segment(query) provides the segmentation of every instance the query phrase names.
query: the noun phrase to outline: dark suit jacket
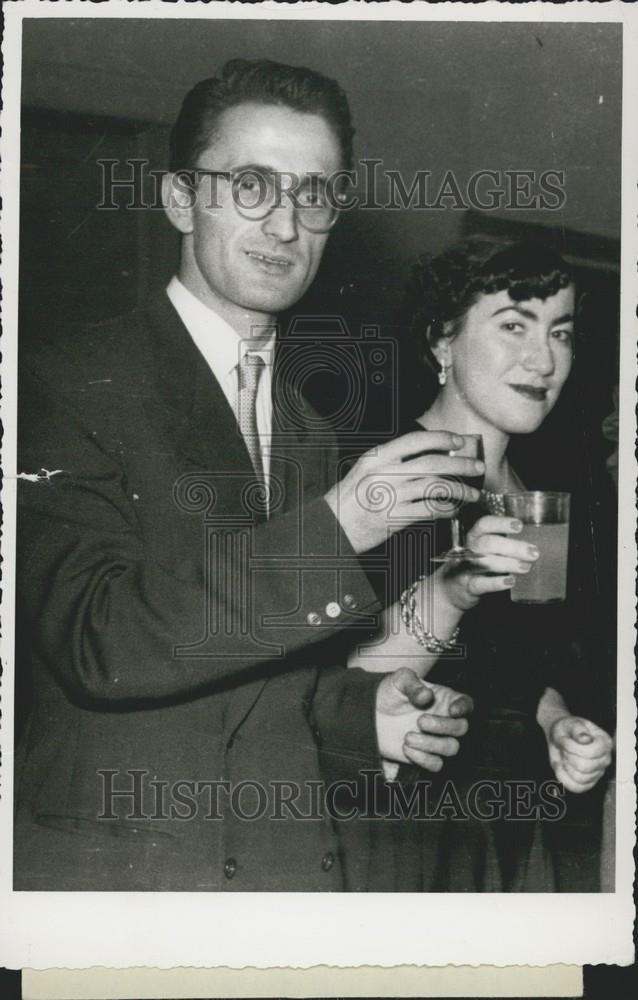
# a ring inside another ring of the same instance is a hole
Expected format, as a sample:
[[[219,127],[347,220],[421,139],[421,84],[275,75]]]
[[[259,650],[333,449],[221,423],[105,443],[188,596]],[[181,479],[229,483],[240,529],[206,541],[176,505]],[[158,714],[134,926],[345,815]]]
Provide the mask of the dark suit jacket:
[[[272,472],[277,494],[269,521],[255,499],[251,462],[224,395],[165,295],[149,308],[48,342],[25,361],[20,382],[20,460],[18,554],[18,609],[33,671],[34,701],[16,762],[15,889],[319,890],[344,888],[339,849],[332,822],[318,803],[319,747],[336,778],[375,764],[374,699],[379,678],[329,661],[330,637],[378,608],[373,589],[322,496],[335,473],[335,446],[304,402],[275,406]]]

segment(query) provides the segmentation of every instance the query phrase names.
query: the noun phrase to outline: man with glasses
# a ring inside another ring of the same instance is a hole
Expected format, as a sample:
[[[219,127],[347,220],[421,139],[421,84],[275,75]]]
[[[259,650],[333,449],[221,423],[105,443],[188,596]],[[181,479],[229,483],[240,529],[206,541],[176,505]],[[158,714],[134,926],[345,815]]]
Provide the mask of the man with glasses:
[[[447,433],[416,432],[364,456],[338,484],[334,435],[294,392],[294,420],[286,419],[287,386],[272,379],[276,315],[302,297],[314,278],[339,207],[336,179],[352,164],[352,130],[346,98],[336,83],[306,69],[236,59],[188,93],[172,133],[170,173],[163,179],[166,214],[182,236],[179,273],[147,308],[47,344],[26,361],[20,383],[21,431],[19,606],[30,641],[35,693],[32,715],[18,754],[15,889],[336,890],[344,888],[344,875],[324,777],[340,782],[379,766],[381,758],[438,769],[467,727],[468,699],[446,692],[446,711],[433,715],[431,691],[408,669],[386,677],[345,668],[331,641],[340,633],[369,634],[380,604],[358,556],[382,542],[389,529],[384,512],[361,503],[362,489],[391,478],[403,523],[424,517],[423,494],[442,475],[465,475],[467,460],[447,456],[456,441]],[[459,481],[447,489],[473,497]]]
[[[177,171],[173,183],[178,186],[182,182],[184,191],[190,193],[195,199],[198,186],[204,177],[211,180],[211,186],[207,198],[207,208],[221,208],[218,180],[225,182],[222,187],[228,186],[233,203],[239,214],[254,221],[263,220],[282,204],[283,198],[288,198],[294,207],[297,220],[303,228],[316,233],[327,233],[336,223],[340,210],[348,204],[347,195],[338,191],[347,177],[354,179],[352,171],[341,171],[327,179],[314,173],[301,177],[288,173],[280,173],[264,167],[244,167],[229,171],[207,169],[198,167],[191,170]]]

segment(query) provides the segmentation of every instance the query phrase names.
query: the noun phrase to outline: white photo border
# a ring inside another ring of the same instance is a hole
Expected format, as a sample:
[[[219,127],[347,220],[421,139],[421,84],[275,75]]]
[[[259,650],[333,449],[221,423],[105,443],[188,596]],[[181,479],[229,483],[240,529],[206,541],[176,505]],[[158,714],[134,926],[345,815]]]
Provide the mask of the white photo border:
[[[68,968],[147,966],[166,968],[178,966],[245,968],[382,965],[520,965],[631,963],[632,954],[635,809],[635,708],[633,686],[635,598],[635,458],[636,307],[638,118],[633,97],[638,91],[638,11],[622,3],[589,3],[506,5],[496,3],[423,5],[347,3],[333,8],[318,2],[300,5],[219,3],[212,5],[110,2],[96,6],[72,1],[63,5],[26,0],[5,6],[2,148],[3,329],[2,408],[4,431],[2,650],[2,800],[0,804],[0,930],[2,963],[8,967]],[[498,895],[327,894],[292,894],[62,893],[12,892],[12,883],[13,634],[16,455],[15,446],[19,185],[19,119],[22,21],[29,17],[74,18],[143,18],[377,20],[614,22],[623,24],[623,172],[619,522],[619,652],[617,774],[618,782],[616,892],[605,894]]]

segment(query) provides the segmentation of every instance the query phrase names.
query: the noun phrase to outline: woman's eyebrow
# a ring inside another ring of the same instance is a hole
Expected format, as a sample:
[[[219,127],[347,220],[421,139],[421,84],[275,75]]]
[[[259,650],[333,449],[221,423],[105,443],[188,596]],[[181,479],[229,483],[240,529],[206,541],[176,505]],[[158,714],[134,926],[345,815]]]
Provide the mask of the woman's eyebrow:
[[[515,311],[525,318],[533,320],[539,320],[538,316],[534,311],[515,304],[513,304],[497,309],[491,316],[495,316],[501,313],[513,310]],[[551,325],[568,322],[573,322],[574,317],[572,313],[567,313],[555,318],[551,321]]]
[[[537,314],[532,310],[527,309],[515,304],[511,304],[497,309],[491,316],[495,316],[501,313],[513,310],[515,311],[524,317],[534,320],[538,320]]]

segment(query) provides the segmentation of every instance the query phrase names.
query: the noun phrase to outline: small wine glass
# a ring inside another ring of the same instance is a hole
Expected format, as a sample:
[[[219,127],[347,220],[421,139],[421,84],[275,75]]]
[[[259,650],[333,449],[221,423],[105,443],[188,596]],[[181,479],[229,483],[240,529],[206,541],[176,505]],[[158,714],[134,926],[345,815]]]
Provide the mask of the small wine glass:
[[[466,547],[465,542],[463,525],[459,516],[454,516],[451,520],[452,547],[446,552],[432,557],[433,563],[460,562],[478,558],[478,554]],[[482,434],[463,434],[464,443],[461,448],[448,453],[452,455],[473,458],[484,462],[484,447]],[[485,473],[463,478],[467,484],[479,490],[483,487]]]

